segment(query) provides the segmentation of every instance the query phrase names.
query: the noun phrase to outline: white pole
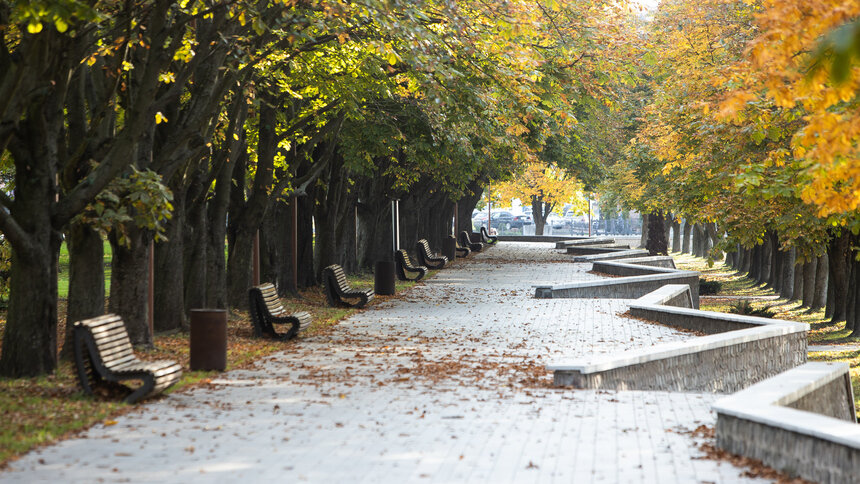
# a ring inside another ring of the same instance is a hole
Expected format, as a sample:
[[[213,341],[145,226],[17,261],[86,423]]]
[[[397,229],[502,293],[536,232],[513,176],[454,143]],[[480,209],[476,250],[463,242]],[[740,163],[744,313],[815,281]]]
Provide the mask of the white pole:
[[[396,217],[395,220],[395,251],[399,250],[400,242],[399,218],[399,200],[395,200]]]
[[[394,252],[397,252],[397,202],[393,200],[391,202],[391,242],[394,247]]]

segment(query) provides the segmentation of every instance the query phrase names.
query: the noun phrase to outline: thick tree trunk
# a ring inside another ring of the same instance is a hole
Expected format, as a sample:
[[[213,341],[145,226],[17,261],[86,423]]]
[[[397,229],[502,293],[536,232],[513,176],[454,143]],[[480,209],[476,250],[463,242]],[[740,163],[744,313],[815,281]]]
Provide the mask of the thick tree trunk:
[[[692,226],[688,220],[684,220],[683,227],[682,248],[682,252],[688,254],[691,252],[691,236]]]
[[[748,275],[748,277],[754,281],[757,281],[759,276],[759,272],[761,268],[761,255],[762,249],[760,245],[756,245],[751,249],[750,264]]]
[[[771,270],[772,248],[771,242],[769,238],[765,238],[764,244],[761,247],[760,267],[757,280],[757,284],[767,284]]]
[[[850,337],[860,336],[860,264],[854,258],[854,250],[851,253],[851,266],[852,282],[849,287],[849,303],[852,310],[847,313],[846,325],[846,329],[851,329]],[[858,238],[854,236],[853,241],[856,245]]]
[[[825,319],[832,320],[833,315],[835,307],[835,292],[832,274],[831,270],[829,268],[829,260],[828,263],[828,269],[826,298],[825,313]]]
[[[31,211],[34,221],[41,219],[44,224],[41,229],[34,226],[29,233],[29,247],[13,250],[10,284],[10,296],[0,364],[0,375],[8,377],[21,377],[41,375],[53,372],[57,365],[57,264],[60,242],[59,236],[51,229],[50,221]]]
[[[843,230],[840,235],[833,235],[828,243],[828,253],[830,275],[832,280],[834,293],[832,317],[831,321],[836,322],[845,320],[847,312],[847,304],[849,284],[849,276],[850,262],[849,257],[851,253],[850,246],[850,239],[847,230]]]
[[[94,317],[104,314],[105,308],[105,290],[104,249],[102,237],[98,232],[87,226],[77,223],[72,223],[68,231],[66,241],[69,254],[69,288],[67,305],[66,332],[61,357],[65,359],[73,358],[73,337],[72,324],[77,321]]]
[[[246,309],[248,302],[247,290],[252,286],[252,266],[253,244],[257,229],[242,227],[235,232],[228,247],[227,270],[227,284],[228,306],[233,309]]]
[[[803,285],[804,263],[799,263],[795,265],[792,295],[790,301],[802,300],[803,294]]]
[[[823,308],[826,304],[827,292],[827,286],[829,271],[829,265],[827,255],[825,254],[817,258],[817,267],[811,309],[816,310]]]
[[[671,225],[672,229],[672,251],[677,253],[681,251],[681,223],[677,220],[673,220]]]
[[[772,287],[775,293],[778,294],[782,291],[785,252],[780,249],[777,236],[775,247],[773,263],[775,268],[773,275],[773,282]]]
[[[183,275],[185,312],[187,316],[192,308],[213,308],[208,306],[206,301],[209,275],[207,274],[208,258],[207,250],[208,246],[209,228],[207,222],[207,212],[203,194],[197,194],[200,196],[186,198],[185,210],[186,214],[186,225],[182,235],[184,250],[183,256],[184,266]],[[223,254],[223,244],[221,250]]]
[[[777,273],[779,269],[778,258],[779,260],[779,241],[776,231],[768,231],[769,253],[768,264],[767,287],[773,289],[777,286]]]
[[[794,294],[794,283],[796,267],[795,263],[796,259],[796,248],[792,247],[783,255],[783,260],[782,279],[780,296],[788,300],[791,300]]]
[[[668,247],[665,228],[665,220],[662,211],[658,211],[648,215],[648,237],[646,243],[646,248],[651,255],[666,255],[668,252]]]
[[[153,321],[154,331],[159,332],[175,330],[186,326],[184,275],[184,242],[183,231],[186,227],[186,223],[184,203],[185,193],[174,191],[174,208],[172,217],[165,225],[166,239],[155,244],[154,277],[154,314]]]
[[[811,308],[813,304],[814,293],[815,289],[817,266],[817,258],[813,258],[804,264],[803,280],[802,305],[804,307]]]
[[[148,322],[148,301],[149,249],[151,236],[146,230],[130,227],[128,231],[129,246],[119,245],[114,234],[110,237],[112,248],[112,265],[110,299],[109,304],[110,312],[120,315],[123,319],[132,344],[137,345],[151,346],[153,341]]]
[[[702,245],[704,232],[703,231],[700,224],[694,224],[692,230],[692,254],[697,257],[703,257],[703,252]]]

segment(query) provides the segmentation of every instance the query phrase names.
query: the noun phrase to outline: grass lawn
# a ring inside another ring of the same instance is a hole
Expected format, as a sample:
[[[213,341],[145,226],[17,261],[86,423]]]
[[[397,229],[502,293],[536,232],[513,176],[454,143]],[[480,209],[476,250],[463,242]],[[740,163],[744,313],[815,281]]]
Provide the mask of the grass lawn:
[[[724,265],[722,261],[714,263],[713,267],[708,267],[706,260],[686,254],[672,253],[679,269],[700,271],[704,280],[722,282],[722,289],[713,297],[703,297],[700,305],[703,310],[730,312],[733,306],[741,299],[748,299],[754,308],[767,309],[774,313],[773,318],[808,323],[810,327],[808,339],[810,345],[827,345],[844,346],[833,350],[809,352],[808,357],[810,361],[840,361],[849,363],[857,414],[860,419],[860,346],[860,337],[848,338],[849,331],[844,329],[844,322],[832,324],[825,319],[823,310],[811,311],[802,307],[800,301],[788,301],[779,297],[770,289],[755,284],[751,279],[738,274],[732,269]]]
[[[55,374],[38,378],[0,379],[0,449],[0,469],[11,460],[33,448],[66,438],[99,422],[109,425],[115,422],[115,418],[136,406],[104,399],[85,396],[80,392],[72,362],[62,362]],[[230,316],[228,323],[228,370],[251,366],[256,360],[279,351],[289,351],[298,341],[283,342],[254,338],[248,312],[235,310]],[[156,336],[153,349],[136,351],[141,360],[172,359],[182,363],[184,370],[183,377],[168,393],[186,390],[196,385],[205,384],[216,372],[189,371],[189,334],[185,332]],[[301,292],[301,299],[283,299],[284,306],[290,311],[305,310],[312,314],[313,322],[302,337],[324,334],[339,321],[359,310],[328,307],[322,288],[316,287]],[[416,283],[397,281],[395,296],[377,296],[369,305],[404,296],[403,292]],[[348,277],[354,287],[373,287],[373,274]],[[65,329],[65,301],[61,300],[59,305],[60,321],[58,340],[62,342]],[[5,311],[0,316],[0,341],[5,329]],[[67,270],[68,258],[65,254],[65,292],[68,286]],[[429,278],[437,271],[431,271]]]

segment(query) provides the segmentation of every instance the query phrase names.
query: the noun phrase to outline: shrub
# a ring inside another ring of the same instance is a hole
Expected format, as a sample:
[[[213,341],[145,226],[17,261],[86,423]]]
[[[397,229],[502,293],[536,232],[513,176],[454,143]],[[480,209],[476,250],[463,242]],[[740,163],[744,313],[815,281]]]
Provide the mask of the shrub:
[[[699,295],[714,295],[720,292],[722,288],[722,283],[718,281],[711,281],[700,278],[699,283]]]
[[[775,312],[769,307],[756,308],[751,304],[749,300],[742,300],[731,306],[730,312],[737,314],[769,318],[773,318],[775,316]]]

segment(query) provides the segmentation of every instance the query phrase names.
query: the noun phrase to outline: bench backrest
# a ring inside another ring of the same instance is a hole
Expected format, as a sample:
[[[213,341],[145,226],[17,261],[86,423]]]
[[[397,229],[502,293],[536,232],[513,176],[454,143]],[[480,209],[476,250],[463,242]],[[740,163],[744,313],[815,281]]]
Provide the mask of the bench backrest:
[[[337,284],[342,292],[346,292],[352,290],[347,280],[345,273],[340,265],[336,264],[333,264],[325,268],[330,271]]]
[[[423,249],[424,255],[432,257],[433,255],[428,242],[426,239],[421,239],[417,241]]]
[[[92,342],[97,353],[89,356],[95,361],[100,361],[105,368],[110,369],[127,362],[136,360],[133,350],[125,325],[120,316],[112,314],[80,321],[74,323],[75,331],[83,332]]]
[[[262,302],[270,315],[274,316],[278,316],[285,312],[286,312],[277,293],[276,287],[271,283],[267,283],[251,288],[258,290],[262,298]]]
[[[411,268],[415,266],[412,262],[406,250],[404,249],[399,249],[397,252],[403,263],[407,268]]]

